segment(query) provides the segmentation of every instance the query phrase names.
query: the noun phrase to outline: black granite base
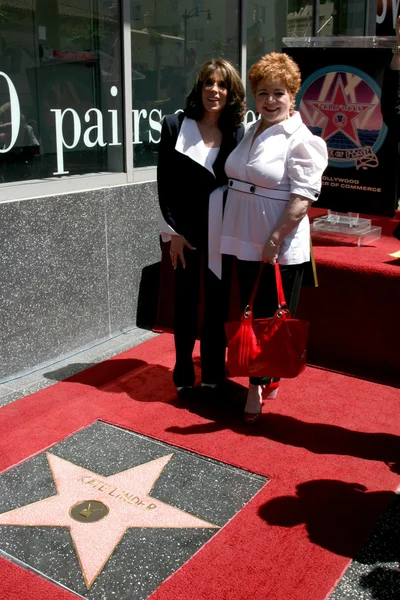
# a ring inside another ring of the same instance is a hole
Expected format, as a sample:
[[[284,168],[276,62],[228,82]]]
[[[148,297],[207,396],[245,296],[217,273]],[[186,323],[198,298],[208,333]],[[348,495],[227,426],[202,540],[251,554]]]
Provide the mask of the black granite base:
[[[15,202],[0,202],[1,250],[0,289],[1,339],[0,381],[6,381],[73,354],[135,326],[138,294],[144,268],[157,264],[160,260],[159,229],[157,222],[158,202],[156,181],[151,181],[26,200]]]
[[[69,437],[48,450],[51,454],[105,477],[168,455],[173,454],[150,493],[151,497],[217,526],[219,528],[129,528],[126,532],[90,589],[87,589],[69,529],[65,527],[36,527],[0,525],[0,554],[90,600],[141,600],[146,598],[167,578],[186,562],[230,520],[268,482],[265,478],[128,431],[97,421],[91,426]],[[55,495],[57,491],[46,455],[43,453],[0,475],[0,514]],[[97,547],[101,547],[101,540],[97,540]]]

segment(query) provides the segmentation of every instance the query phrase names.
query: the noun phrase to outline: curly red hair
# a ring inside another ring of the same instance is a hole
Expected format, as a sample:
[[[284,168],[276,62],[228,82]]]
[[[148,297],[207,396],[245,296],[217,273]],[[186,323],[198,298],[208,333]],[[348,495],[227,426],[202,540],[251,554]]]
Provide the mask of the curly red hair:
[[[261,81],[279,81],[285,84],[285,85],[294,98],[299,91],[301,84],[301,75],[300,70],[296,62],[288,55],[284,53],[272,52],[264,56],[251,66],[248,74],[253,94],[255,94],[257,87]]]

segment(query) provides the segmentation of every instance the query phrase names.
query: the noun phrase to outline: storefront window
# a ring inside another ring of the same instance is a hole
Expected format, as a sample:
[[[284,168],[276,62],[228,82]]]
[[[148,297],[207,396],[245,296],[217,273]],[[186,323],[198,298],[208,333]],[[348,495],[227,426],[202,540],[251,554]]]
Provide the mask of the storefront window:
[[[365,0],[320,0],[319,21],[320,25],[317,34],[323,36],[335,35],[348,36],[360,36],[364,35],[365,25],[365,17],[367,8]]]
[[[282,45],[282,39],[286,34],[285,21],[286,17],[285,10],[285,3],[280,0],[260,0],[256,2],[252,0],[248,0],[247,7],[247,73],[251,65],[264,55],[273,51],[281,51]],[[247,108],[246,121],[250,122],[256,118],[255,111],[255,105],[251,90],[247,79],[246,82]]]
[[[3,0],[0,5],[0,183],[91,173],[123,171],[123,143],[120,21],[119,1],[113,0]]]
[[[176,112],[183,108],[185,95],[191,88],[200,65],[211,58],[226,58],[239,68],[239,0],[219,0],[215,2],[208,0],[132,0],[131,7],[132,21],[131,25],[133,98],[133,119],[134,161],[135,167],[150,166],[157,164],[157,150],[160,137],[162,116]]]
[[[288,0],[287,33],[287,37],[303,37],[322,36],[327,37],[335,35],[346,36],[361,36],[365,34],[365,28],[366,12],[368,8],[366,0]],[[313,16],[315,6],[318,12],[318,17],[314,23]]]
[[[313,35],[313,0],[288,0],[287,32],[287,37],[309,37]]]
[[[399,15],[399,11],[400,7],[399,2],[383,0],[377,0],[376,13],[376,36],[395,36],[395,26],[396,20]]]

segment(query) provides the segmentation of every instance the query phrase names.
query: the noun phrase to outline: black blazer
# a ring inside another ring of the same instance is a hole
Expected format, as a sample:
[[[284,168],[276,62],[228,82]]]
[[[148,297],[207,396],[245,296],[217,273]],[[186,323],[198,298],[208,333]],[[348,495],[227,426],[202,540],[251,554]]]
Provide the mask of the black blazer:
[[[228,179],[224,170],[226,159],[242,138],[244,133],[244,128],[242,124],[232,133],[223,135],[220,150],[213,164],[214,175],[206,168],[187,156],[174,149],[184,117],[183,112],[178,115],[169,115],[164,118],[158,156],[157,178],[159,202],[161,210],[165,220],[178,234],[182,235],[193,245],[197,248],[207,244],[208,230],[208,214],[209,196],[217,188],[227,183]]]

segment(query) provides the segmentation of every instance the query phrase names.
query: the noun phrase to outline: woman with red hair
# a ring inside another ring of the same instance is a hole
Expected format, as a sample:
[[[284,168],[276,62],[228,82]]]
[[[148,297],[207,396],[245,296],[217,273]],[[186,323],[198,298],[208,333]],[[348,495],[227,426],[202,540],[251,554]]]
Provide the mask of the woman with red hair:
[[[242,309],[248,304],[262,262],[267,263],[263,270],[259,291],[254,308],[255,318],[272,316],[277,308],[275,277],[273,264],[279,262],[286,300],[293,317],[297,305],[305,267],[310,260],[310,231],[307,213],[310,206],[320,195],[322,174],[327,165],[327,149],[324,141],[311,133],[303,123],[299,112],[295,111],[295,98],[301,84],[301,75],[297,64],[286,54],[273,52],[263,57],[250,68],[249,77],[259,119],[248,128],[242,141],[230,155],[224,168],[229,180],[228,195],[224,215],[221,243],[222,254],[235,256],[237,261]],[[261,414],[263,388],[266,397],[276,396],[278,381],[270,378],[251,378],[244,415],[246,423],[255,423]]]

